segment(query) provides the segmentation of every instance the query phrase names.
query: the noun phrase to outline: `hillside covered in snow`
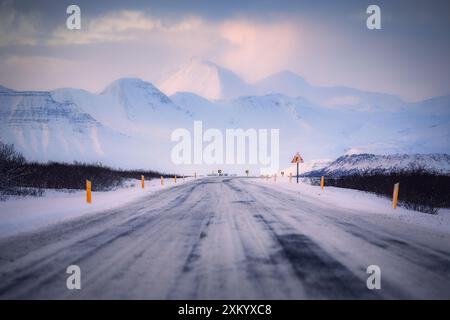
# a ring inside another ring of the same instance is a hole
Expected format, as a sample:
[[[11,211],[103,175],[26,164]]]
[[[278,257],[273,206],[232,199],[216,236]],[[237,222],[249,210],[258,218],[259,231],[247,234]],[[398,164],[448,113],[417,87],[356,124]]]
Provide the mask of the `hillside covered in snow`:
[[[326,166],[320,169],[307,172],[305,176],[331,176],[336,177],[357,174],[383,174],[396,173],[404,171],[424,170],[431,173],[437,174],[450,175],[450,155],[446,154],[414,154],[410,155],[404,154],[385,155],[363,154],[356,154],[352,155],[347,155],[340,157]]]
[[[176,166],[171,159],[171,151],[176,142],[171,141],[171,133],[179,127],[193,132],[194,121],[203,121],[203,130],[210,128],[219,129],[223,134],[226,129],[280,129],[280,170],[289,166],[293,155],[299,151],[307,163],[320,163],[315,159],[335,159],[344,154],[425,154],[448,153],[450,149],[450,96],[433,98],[421,102],[407,103],[394,96],[364,92],[343,87],[319,88],[312,86],[304,79],[290,72],[283,72],[257,85],[248,85],[230,71],[211,63],[195,59],[183,69],[162,84],[163,91],[151,83],[135,78],[124,78],[114,81],[98,94],[74,88],[64,88],[51,91],[21,91],[0,87],[0,139],[6,143],[12,143],[28,160],[45,161],[67,161],[101,162],[112,167],[149,169],[168,172],[192,173],[223,169],[228,172],[241,174],[248,168],[252,174],[259,174],[260,165],[227,165],[220,163],[209,165],[190,165]],[[348,102],[355,101],[350,95],[358,98],[360,102],[355,104]],[[333,105],[326,102],[331,100],[343,102]],[[392,158],[379,158],[388,163]]]

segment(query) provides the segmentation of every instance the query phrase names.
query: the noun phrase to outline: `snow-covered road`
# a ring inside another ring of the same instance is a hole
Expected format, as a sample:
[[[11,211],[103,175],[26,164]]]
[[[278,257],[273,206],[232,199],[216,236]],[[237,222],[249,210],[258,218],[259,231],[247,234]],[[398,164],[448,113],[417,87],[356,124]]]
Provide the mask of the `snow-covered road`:
[[[0,240],[0,298],[85,298],[202,299],[224,298],[231,299],[356,298],[450,298],[450,233],[442,232],[359,210],[345,208],[318,201],[316,197],[245,178],[217,177],[199,179],[145,196],[130,204],[93,215],[88,215],[42,229],[5,238]],[[68,290],[66,286],[66,267],[73,264],[80,266],[82,290]],[[378,265],[381,269],[381,290],[369,290],[366,286],[368,265]]]

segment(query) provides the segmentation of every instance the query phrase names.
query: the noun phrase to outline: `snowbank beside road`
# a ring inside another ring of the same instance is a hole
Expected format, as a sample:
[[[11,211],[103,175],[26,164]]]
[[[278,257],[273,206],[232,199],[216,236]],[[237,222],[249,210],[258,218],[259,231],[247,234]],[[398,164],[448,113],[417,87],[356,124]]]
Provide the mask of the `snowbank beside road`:
[[[286,191],[296,193],[301,197],[305,197],[309,200],[315,203],[320,204],[329,209],[336,207],[346,209],[363,214],[377,214],[383,216],[388,219],[394,219],[404,221],[404,222],[450,233],[450,209],[440,209],[437,215],[428,214],[407,209],[400,207],[393,209],[391,199],[367,192],[351,189],[331,187],[327,187],[322,191],[320,186],[313,186],[303,182],[296,184],[294,177],[291,184],[288,177],[279,177],[275,183],[272,177],[270,180],[262,179],[255,179],[250,182],[264,185],[282,191]],[[399,200],[401,200],[401,188],[400,190]]]
[[[83,190],[71,191],[67,190],[63,191],[59,191],[54,189],[46,189],[44,197],[24,197],[10,198],[6,201],[0,203],[0,238],[10,236],[19,233],[34,230],[52,224],[79,217],[88,214],[93,214],[118,207],[137,200],[155,192],[175,186],[186,182],[192,180],[192,178],[177,178],[177,184],[174,184],[173,179],[165,179],[164,187],[160,185],[160,179],[147,180],[145,184],[145,188],[141,190],[140,180],[131,180],[123,187],[112,191],[92,192],[92,204],[86,204],[86,192]]]

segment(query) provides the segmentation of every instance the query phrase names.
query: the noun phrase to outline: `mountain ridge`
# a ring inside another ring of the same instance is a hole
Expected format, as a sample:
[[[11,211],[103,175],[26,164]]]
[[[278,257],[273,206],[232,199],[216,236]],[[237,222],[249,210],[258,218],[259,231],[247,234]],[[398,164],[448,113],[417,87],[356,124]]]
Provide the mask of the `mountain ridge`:
[[[347,152],[360,153],[433,153],[450,151],[450,108],[446,97],[427,100],[423,104],[417,103],[400,110],[374,112],[364,109],[355,111],[344,108],[332,108],[314,103],[303,97],[291,97],[281,93],[243,96],[233,99],[210,100],[191,92],[179,92],[169,97],[151,83],[137,78],[119,78],[108,85],[99,93],[92,93],[81,89],[63,88],[50,91],[0,91],[1,138],[9,143],[17,143],[19,151],[32,160],[89,161],[102,161],[109,165],[147,168],[174,172],[178,169],[170,165],[171,133],[178,128],[192,129],[194,120],[202,120],[205,128],[216,128],[222,131],[231,128],[280,129],[280,150],[281,168],[292,156],[292,150],[301,150],[307,162],[312,159],[335,158]],[[71,111],[76,110],[92,119],[98,124],[87,129],[89,121],[84,122]],[[62,116],[55,116],[55,111],[72,110]],[[15,119],[9,122],[16,108]]]
[[[450,175],[450,155],[445,153],[435,153],[431,154],[400,154],[386,155],[364,154],[345,155],[338,158],[325,167],[318,170],[313,170],[304,174],[306,176],[330,176],[337,177],[358,174],[385,174],[403,172],[409,172],[417,170],[423,170],[435,174],[439,174]]]

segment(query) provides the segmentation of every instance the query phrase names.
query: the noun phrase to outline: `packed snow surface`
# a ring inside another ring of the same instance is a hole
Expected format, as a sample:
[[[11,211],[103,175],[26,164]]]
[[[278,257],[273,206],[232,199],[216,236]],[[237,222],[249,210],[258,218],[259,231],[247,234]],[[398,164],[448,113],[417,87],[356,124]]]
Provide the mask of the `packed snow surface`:
[[[86,214],[30,232],[22,232],[0,239],[0,298],[101,299],[105,298],[126,299],[268,299],[333,298],[337,299],[450,298],[450,228],[448,210],[442,210],[437,216],[401,209],[393,210],[390,200],[357,191],[316,187],[300,184],[289,183],[287,177],[276,181],[250,178],[210,177],[195,180],[163,190],[146,194],[133,201],[92,214]],[[82,270],[82,290],[68,290],[66,267],[77,264]],[[381,271],[381,290],[369,290],[366,285],[368,275],[366,271],[369,265],[378,265]],[[68,208],[61,208],[60,214],[64,217]]]

